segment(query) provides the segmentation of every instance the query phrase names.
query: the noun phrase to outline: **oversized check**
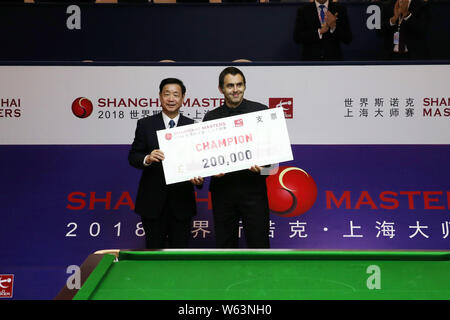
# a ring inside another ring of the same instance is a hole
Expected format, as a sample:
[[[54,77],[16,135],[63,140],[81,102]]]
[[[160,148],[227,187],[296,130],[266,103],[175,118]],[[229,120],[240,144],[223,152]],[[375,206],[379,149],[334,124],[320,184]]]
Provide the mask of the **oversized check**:
[[[292,160],[293,156],[285,119],[282,108],[274,108],[261,111],[244,114],[195,124],[157,131],[160,150],[164,152],[165,160],[162,162],[166,183],[170,184],[189,180],[194,177],[207,177],[213,175],[246,169],[254,165],[263,166]]]

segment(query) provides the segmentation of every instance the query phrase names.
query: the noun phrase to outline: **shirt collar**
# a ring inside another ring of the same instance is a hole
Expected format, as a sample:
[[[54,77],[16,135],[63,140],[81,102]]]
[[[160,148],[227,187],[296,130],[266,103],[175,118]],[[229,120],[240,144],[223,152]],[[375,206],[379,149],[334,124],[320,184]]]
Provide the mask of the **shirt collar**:
[[[168,127],[169,129],[169,122],[170,120],[174,120],[175,124],[176,127],[178,125],[178,121],[180,116],[180,113],[178,113],[178,115],[174,118],[172,119],[169,117],[163,112],[162,111],[162,115],[166,130]]]
[[[319,6],[322,5],[317,1],[315,1],[316,8],[319,10]],[[329,2],[328,0],[324,3],[322,4],[326,7],[324,8],[328,8]]]

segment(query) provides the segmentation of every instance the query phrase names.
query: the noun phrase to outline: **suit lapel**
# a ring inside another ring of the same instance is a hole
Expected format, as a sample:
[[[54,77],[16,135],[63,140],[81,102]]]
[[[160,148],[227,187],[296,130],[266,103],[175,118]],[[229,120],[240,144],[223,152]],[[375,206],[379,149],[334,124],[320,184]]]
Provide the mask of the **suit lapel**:
[[[162,112],[161,112],[155,116],[154,119],[154,125],[155,131],[161,130],[166,128],[165,127],[165,126],[162,115]]]
[[[181,113],[178,121],[177,126],[181,126],[186,125],[185,120],[182,114]]]
[[[415,11],[418,4],[418,2],[414,0],[412,0],[409,7],[409,12],[413,12]]]
[[[313,20],[317,28],[320,28],[321,26],[320,17],[319,19],[317,8],[315,4],[315,2],[314,2],[310,4],[310,16]]]
[[[178,124],[180,126],[188,125],[192,123],[188,120],[190,119],[186,117],[181,114],[180,115],[180,116]]]
[[[162,112],[151,117],[152,120],[151,125],[152,126],[148,133],[149,145],[150,143],[152,149],[159,149],[159,145],[156,132],[159,130],[165,129],[165,125],[162,116]]]
[[[328,10],[331,11],[329,12],[335,15],[337,11],[337,9],[335,3],[331,2],[331,0],[329,2]]]

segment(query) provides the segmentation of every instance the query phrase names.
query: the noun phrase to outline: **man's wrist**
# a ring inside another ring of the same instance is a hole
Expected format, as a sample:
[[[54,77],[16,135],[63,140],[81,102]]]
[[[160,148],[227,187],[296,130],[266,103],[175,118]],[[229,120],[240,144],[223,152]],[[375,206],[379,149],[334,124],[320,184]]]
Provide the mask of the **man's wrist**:
[[[398,16],[395,16],[391,17],[389,21],[391,26],[394,26],[396,23],[398,19]]]
[[[319,38],[322,38],[322,35],[328,31],[330,29],[327,27],[323,27],[319,29],[318,30]]]
[[[147,162],[147,159],[151,158],[150,157],[150,155],[146,155],[148,156],[145,156],[143,163],[144,166],[148,166],[153,162],[149,160],[149,162]]]

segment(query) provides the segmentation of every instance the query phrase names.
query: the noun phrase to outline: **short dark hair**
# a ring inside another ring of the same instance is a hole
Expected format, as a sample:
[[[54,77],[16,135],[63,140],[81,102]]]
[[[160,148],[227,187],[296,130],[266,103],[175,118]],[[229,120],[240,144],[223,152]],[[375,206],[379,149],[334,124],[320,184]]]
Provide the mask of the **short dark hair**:
[[[176,78],[167,78],[163,80],[162,80],[159,86],[159,92],[162,93],[162,91],[165,85],[172,84],[177,84],[181,87],[182,93],[182,95],[185,95],[186,89],[182,81]]]
[[[220,73],[219,78],[219,87],[222,88],[223,88],[224,84],[224,79],[227,74],[230,74],[234,76],[238,74],[240,74],[241,75],[243,79],[244,85],[246,85],[246,80],[244,74],[238,68],[234,67],[227,67]]]

